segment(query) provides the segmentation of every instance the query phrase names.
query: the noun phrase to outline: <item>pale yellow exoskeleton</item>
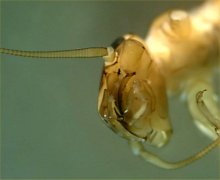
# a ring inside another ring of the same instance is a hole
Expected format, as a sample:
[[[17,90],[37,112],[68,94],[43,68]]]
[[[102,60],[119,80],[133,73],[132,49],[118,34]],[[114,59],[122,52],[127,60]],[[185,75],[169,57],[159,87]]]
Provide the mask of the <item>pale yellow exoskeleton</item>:
[[[103,57],[105,62],[100,87],[98,102],[98,110],[101,117],[108,126],[115,132],[128,140],[134,154],[141,156],[145,160],[163,168],[169,169],[173,169],[185,166],[198,159],[220,144],[220,117],[211,80],[214,67],[219,71],[220,37],[220,0],[213,0],[205,3],[197,9],[187,12],[180,10],[176,10],[166,13],[157,19],[152,25],[145,41],[135,35],[128,34],[116,40],[112,47],[102,48],[91,48],[63,51],[43,51],[39,52],[33,51],[23,51],[0,48],[0,52],[6,54],[28,57],[53,58],[96,57]],[[202,131],[214,140],[210,145],[194,155],[181,161],[175,162],[168,162],[161,159],[156,155],[146,150],[143,144],[147,143],[160,148],[168,142],[172,134],[172,130],[171,123],[169,118],[167,101],[167,92],[183,92],[186,97],[190,111],[197,125]]]
[[[197,102],[192,100],[195,96],[197,92],[206,89],[208,93],[205,93],[203,98],[209,108],[210,113],[217,119],[220,121],[220,112],[216,104],[216,96],[214,93],[213,86],[211,82],[214,71],[219,71],[220,65],[220,0],[211,0],[206,2],[200,7],[191,11],[189,13],[182,10],[176,10],[166,13],[157,19],[154,22],[146,38],[146,43],[149,44],[149,50],[152,57],[160,67],[162,73],[166,80],[167,89],[172,93],[182,91],[187,99],[190,111],[197,126],[207,135],[212,138],[216,138],[217,136],[214,127],[201,112],[201,109],[197,109]],[[218,121],[218,127],[220,124]]]

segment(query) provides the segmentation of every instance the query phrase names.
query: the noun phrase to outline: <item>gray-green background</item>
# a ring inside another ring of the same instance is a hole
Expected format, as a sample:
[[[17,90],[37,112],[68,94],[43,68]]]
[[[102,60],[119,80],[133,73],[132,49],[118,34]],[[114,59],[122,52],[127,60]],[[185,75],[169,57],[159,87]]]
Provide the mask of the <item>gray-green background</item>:
[[[185,168],[169,171],[158,168],[145,162],[140,158],[133,156],[125,140],[117,136],[102,123],[97,112],[97,98],[100,78],[103,63],[101,58],[92,59],[58,60],[51,61],[1,55],[1,174],[2,178],[140,178],[167,178],[182,179],[195,178],[200,179],[219,178],[219,156],[217,148],[202,159]],[[46,1],[38,1],[32,2],[24,1],[16,2],[1,2],[1,47],[28,50],[57,50],[96,46],[108,46],[116,38],[128,32],[132,32],[144,37],[150,24],[155,17],[166,10],[172,8],[188,8],[200,3],[196,1],[142,1],[112,2]],[[165,158],[171,160],[178,160],[192,154],[208,144],[210,140],[200,133],[194,125],[184,103],[172,97],[169,102],[174,133],[169,145],[161,149],[152,149]]]

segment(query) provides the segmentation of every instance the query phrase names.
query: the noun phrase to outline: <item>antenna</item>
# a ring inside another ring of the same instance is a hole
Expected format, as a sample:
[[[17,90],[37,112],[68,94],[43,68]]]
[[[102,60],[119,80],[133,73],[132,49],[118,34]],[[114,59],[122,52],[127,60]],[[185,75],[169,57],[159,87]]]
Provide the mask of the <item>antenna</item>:
[[[114,54],[114,49],[111,47],[91,47],[93,48],[88,48],[69,50],[51,51],[28,51],[16,50],[12,49],[0,48],[0,53],[4,54],[8,54],[10,55],[26,57],[41,58],[89,58],[100,57],[111,56],[113,52]]]

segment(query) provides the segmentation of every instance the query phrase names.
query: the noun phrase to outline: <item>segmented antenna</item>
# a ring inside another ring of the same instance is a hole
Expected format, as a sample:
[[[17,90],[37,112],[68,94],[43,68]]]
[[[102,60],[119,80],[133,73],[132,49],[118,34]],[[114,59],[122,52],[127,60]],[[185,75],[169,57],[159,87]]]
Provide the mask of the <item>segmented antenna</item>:
[[[0,53],[12,55],[17,56],[29,57],[38,58],[86,58],[101,57],[108,56],[112,51],[112,47],[95,47],[91,48],[78,49],[70,50],[52,51],[27,51],[8,49],[4,48],[0,48]]]

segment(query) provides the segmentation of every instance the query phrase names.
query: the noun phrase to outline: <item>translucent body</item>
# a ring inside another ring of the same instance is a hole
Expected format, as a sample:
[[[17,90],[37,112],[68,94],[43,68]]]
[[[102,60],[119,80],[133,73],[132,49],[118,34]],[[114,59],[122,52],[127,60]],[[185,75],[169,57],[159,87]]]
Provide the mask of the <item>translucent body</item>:
[[[206,2],[200,7],[189,12],[178,10],[171,11],[164,14],[155,20],[146,38],[146,42],[149,48],[150,53],[157,64],[166,81],[167,90],[172,93],[177,92],[183,92],[188,102],[191,113],[196,124],[199,128],[201,130],[211,138],[215,138],[217,137],[214,126],[202,115],[201,110],[198,109],[197,104],[194,98],[197,92],[206,89],[207,91],[203,97],[213,116],[220,121],[220,113],[216,101],[216,96],[214,93],[212,81],[213,74],[215,70],[219,71],[220,65],[220,0],[212,0]]]
[[[146,43],[148,46],[151,56],[157,63],[163,75],[166,79],[167,88],[171,91],[178,91],[184,89],[187,84],[195,77],[192,76],[206,76],[212,72],[214,67],[218,64],[220,43],[220,4],[218,0],[207,2],[199,8],[188,12],[181,10],[175,10],[165,13],[154,21],[146,38]]]

